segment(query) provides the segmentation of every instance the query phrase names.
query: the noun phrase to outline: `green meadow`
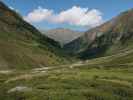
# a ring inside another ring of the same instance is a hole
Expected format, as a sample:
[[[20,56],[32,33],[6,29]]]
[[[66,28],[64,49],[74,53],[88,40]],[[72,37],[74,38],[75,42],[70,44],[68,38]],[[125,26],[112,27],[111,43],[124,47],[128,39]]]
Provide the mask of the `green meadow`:
[[[39,70],[35,69],[31,70],[19,71],[15,70],[11,72],[1,72],[0,77],[0,100],[133,100],[133,66],[127,67],[128,68],[121,66],[113,66],[108,67],[104,66],[101,69],[101,66],[96,65],[90,66],[92,65],[80,65],[82,66],[73,67],[73,68],[68,66],[50,69],[41,69]]]

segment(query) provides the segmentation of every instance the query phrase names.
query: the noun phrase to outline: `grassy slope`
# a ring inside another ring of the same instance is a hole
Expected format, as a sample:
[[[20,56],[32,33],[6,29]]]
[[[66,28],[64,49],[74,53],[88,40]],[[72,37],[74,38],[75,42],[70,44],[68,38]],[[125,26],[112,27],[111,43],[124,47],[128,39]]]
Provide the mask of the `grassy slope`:
[[[37,67],[48,66],[62,64],[70,62],[65,59],[68,59],[62,56],[58,48],[55,48],[55,47],[45,43],[46,44],[42,44],[34,40],[29,40],[31,41],[25,40],[19,40],[15,38],[12,36],[5,36],[8,34],[2,35],[4,34],[0,34],[1,35],[0,40],[0,69],[9,69],[7,68],[13,69],[11,68],[20,69],[27,69]]]

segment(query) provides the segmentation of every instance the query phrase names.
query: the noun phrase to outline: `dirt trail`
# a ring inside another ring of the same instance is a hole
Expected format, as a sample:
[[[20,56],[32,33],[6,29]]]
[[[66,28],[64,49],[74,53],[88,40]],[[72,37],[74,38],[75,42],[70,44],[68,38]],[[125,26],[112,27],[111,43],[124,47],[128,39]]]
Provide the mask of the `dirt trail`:
[[[112,57],[116,57],[114,58],[124,56],[133,52],[133,50],[131,50],[126,52],[124,54],[122,53],[115,55],[104,57],[99,58],[86,61],[82,62],[84,61],[82,61],[75,63],[67,65],[53,66],[39,68],[35,68],[28,71],[27,73],[21,74],[15,77],[12,77],[6,80],[5,83],[7,83],[18,80],[25,79],[32,79],[30,78],[41,76],[45,74],[50,71],[57,70],[64,68],[70,68],[72,69],[76,67],[84,66],[88,65],[91,66],[95,66],[100,67],[100,65],[98,65],[98,62],[102,61],[97,59],[103,59],[101,60],[106,59],[108,59]],[[3,69],[1,72],[0,70],[0,74],[9,74],[14,73],[17,71],[6,70],[4,71]],[[133,66],[133,64],[128,64],[128,65],[126,64],[122,64],[118,65],[114,65],[117,66],[128,66],[130,65]],[[107,64],[106,66],[108,67]],[[104,66],[103,64],[102,66]],[[99,61],[96,61],[97,60]]]
[[[12,77],[6,80],[5,83],[9,83],[10,82],[19,80],[24,79],[30,79],[34,77],[37,77],[47,74],[47,72],[55,70],[57,70],[65,68],[72,68],[84,65],[86,65],[80,62],[77,62],[79,63],[75,63],[70,65],[65,65],[55,66],[49,67],[35,68],[30,70],[26,73],[24,73],[14,77]]]

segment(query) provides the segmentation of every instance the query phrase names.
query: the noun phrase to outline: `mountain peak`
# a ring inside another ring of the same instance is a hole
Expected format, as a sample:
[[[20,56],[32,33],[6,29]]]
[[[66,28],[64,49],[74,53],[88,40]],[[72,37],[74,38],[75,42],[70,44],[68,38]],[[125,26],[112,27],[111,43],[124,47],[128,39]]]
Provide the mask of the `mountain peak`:
[[[6,8],[7,7],[1,0],[0,2],[0,7],[2,8]]]
[[[62,28],[58,28],[50,30],[44,32],[42,32],[50,38],[54,39],[54,40],[59,42],[59,43],[63,45],[70,42],[75,39],[82,35],[82,32],[79,32],[68,29]]]

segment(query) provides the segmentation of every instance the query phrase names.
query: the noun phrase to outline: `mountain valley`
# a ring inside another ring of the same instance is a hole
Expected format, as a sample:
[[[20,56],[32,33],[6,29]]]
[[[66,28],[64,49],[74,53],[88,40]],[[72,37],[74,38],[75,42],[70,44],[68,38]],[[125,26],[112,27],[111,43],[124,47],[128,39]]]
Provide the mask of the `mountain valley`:
[[[67,29],[62,28],[45,31],[41,32],[35,27],[24,20],[22,16],[13,10],[12,10],[1,1],[0,2],[0,100],[133,100],[133,9],[129,9],[129,10],[121,13],[117,16],[106,22],[101,25],[81,33]],[[42,11],[45,12],[45,10]]]

